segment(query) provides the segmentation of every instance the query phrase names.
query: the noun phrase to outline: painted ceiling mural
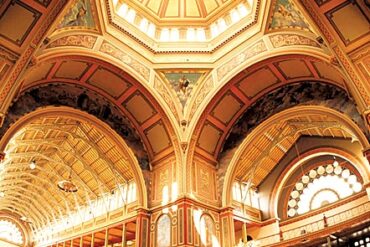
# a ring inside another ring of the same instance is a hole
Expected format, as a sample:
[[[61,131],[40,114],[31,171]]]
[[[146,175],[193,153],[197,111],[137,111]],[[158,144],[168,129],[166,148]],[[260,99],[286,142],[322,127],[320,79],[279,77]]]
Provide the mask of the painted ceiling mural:
[[[270,23],[269,28],[270,30],[279,29],[292,28],[296,28],[306,30],[310,30],[308,23],[306,21],[303,16],[290,0],[277,0],[275,6],[273,10],[272,19]]]
[[[163,76],[164,78],[175,92],[179,99],[181,103],[183,110],[185,106],[187,101],[191,96],[194,88],[198,83],[200,81],[204,78],[206,72],[202,71],[184,71],[178,72],[173,71],[169,72],[163,72]]]
[[[67,27],[82,27],[92,29],[96,28],[95,27],[95,23],[93,14],[92,5],[89,0],[74,0],[74,2],[71,7],[63,18],[61,22],[58,26],[58,30],[59,29]]]

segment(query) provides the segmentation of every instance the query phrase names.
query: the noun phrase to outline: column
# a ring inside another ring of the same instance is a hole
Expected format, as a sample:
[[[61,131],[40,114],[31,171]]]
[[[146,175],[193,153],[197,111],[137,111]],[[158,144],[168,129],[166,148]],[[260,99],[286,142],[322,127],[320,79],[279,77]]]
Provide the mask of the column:
[[[369,148],[365,150],[364,149],[363,154],[366,159],[368,163],[368,164],[365,165],[368,166],[370,165],[370,148]],[[364,188],[365,188],[369,199],[370,201],[370,181],[366,181],[368,182],[364,184]]]
[[[247,231],[246,222],[244,222],[242,226],[242,239],[243,243],[247,243],[248,239],[247,241]]]
[[[108,227],[105,232],[105,236],[104,247],[108,247],[109,237],[109,232]]]
[[[122,242],[121,247],[126,247],[126,225],[127,224],[123,223],[122,228]]]
[[[234,228],[233,215],[233,209],[231,208],[227,208],[223,209],[220,215],[221,225],[221,232],[222,246],[225,247],[231,247],[235,246],[235,238],[234,234],[235,232]]]
[[[146,209],[139,209],[136,221],[136,247],[145,247],[149,246],[149,236],[150,224],[149,220],[150,216]]]
[[[91,247],[94,247],[94,232],[92,233],[91,242]]]

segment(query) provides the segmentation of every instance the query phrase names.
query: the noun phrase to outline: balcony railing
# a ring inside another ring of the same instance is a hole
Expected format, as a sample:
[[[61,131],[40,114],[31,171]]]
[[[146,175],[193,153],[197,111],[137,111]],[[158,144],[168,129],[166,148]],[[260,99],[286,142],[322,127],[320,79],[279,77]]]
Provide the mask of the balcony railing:
[[[349,221],[355,218],[363,215],[370,212],[370,203],[369,201],[352,208],[334,215],[326,217],[323,217],[323,219],[315,221],[305,225],[301,226],[282,232],[278,234],[271,235],[257,240],[256,242],[256,246],[267,246],[275,244],[284,241],[292,240],[297,238],[301,238],[310,233],[317,232],[323,230],[328,227],[334,227],[344,222]],[[284,226],[289,226],[288,224]]]

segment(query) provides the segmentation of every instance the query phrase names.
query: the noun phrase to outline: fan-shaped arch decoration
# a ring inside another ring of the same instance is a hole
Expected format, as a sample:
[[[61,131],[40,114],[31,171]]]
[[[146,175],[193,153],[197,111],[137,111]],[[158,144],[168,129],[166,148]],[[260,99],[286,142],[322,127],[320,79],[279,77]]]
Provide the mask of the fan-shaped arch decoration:
[[[6,219],[1,219],[0,217],[0,239],[4,239],[8,241],[12,242],[16,244],[23,245],[24,241],[24,238],[21,229],[14,223]]]
[[[308,171],[301,177],[295,185],[290,194],[287,207],[287,213],[288,217],[292,217],[306,213],[350,196],[361,191],[362,187],[360,180],[351,170],[338,164],[335,160],[333,164],[322,165]]]

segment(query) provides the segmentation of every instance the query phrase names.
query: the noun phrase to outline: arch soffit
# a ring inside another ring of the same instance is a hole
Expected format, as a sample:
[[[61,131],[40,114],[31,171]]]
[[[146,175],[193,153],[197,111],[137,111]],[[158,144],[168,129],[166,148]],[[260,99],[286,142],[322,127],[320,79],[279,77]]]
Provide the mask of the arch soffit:
[[[105,135],[108,136],[109,139],[114,141],[120,149],[121,152],[128,158],[128,162],[132,169],[134,179],[137,184],[138,193],[139,197],[138,197],[140,206],[147,208],[148,204],[147,199],[147,193],[146,186],[143,175],[142,170],[138,162],[136,157],[133,152],[128,146],[120,135],[114,131],[111,127],[102,121],[91,115],[85,112],[68,107],[47,107],[39,109],[27,114],[14,123],[6,132],[3,137],[0,141],[0,150],[4,150],[10,139],[20,130],[25,126],[33,121],[42,117],[59,116],[67,117],[75,120],[80,121],[86,122],[96,127]]]
[[[356,170],[356,176],[360,176],[360,180],[365,184],[369,182],[370,174],[370,168],[366,164],[367,160],[363,157],[359,157],[355,154],[351,154],[349,150],[346,150],[333,147],[323,147],[307,151],[307,152],[300,154],[300,157],[297,157],[289,163],[289,164],[283,171],[278,178],[276,185],[270,195],[271,199],[270,204],[270,210],[272,213],[272,217],[278,217],[278,207],[279,201],[283,187],[286,182],[296,170],[300,165],[312,159],[323,155],[327,155],[336,156],[341,158],[349,162],[352,167]],[[299,178],[296,179],[299,180]]]
[[[237,148],[232,154],[233,155],[229,163],[225,174],[225,178],[222,187],[223,188],[222,195],[222,205],[226,206],[231,204],[231,194],[232,184],[236,177],[236,169],[240,163],[244,152],[261,136],[270,128],[273,124],[291,119],[302,113],[306,115],[312,114],[316,114],[328,116],[344,126],[348,131],[348,132],[353,134],[356,139],[363,148],[369,145],[368,139],[356,123],[344,114],[329,108],[321,106],[298,106],[283,111],[270,117],[264,121],[248,134],[241,144]],[[369,174],[369,169],[358,167],[358,169],[362,171],[367,170],[366,174]],[[351,160],[352,161],[357,161],[362,160],[358,157]],[[342,154],[338,153],[339,156],[344,157]]]
[[[303,81],[315,81],[334,86],[346,90],[344,77],[336,67],[328,63],[327,57],[323,57],[319,58],[311,55],[302,55],[296,54],[284,55],[277,54],[272,58],[268,58],[253,65],[241,71],[228,82],[220,83],[217,90],[212,91],[212,96],[208,96],[210,100],[205,100],[207,105],[203,105],[203,111],[198,110],[197,115],[192,116],[193,122],[189,129],[189,136],[193,137],[189,147],[195,148],[200,154],[213,161],[217,159],[218,154],[222,147],[223,141],[228,136],[228,132],[248,107],[254,103],[269,92],[285,85]],[[201,143],[202,133],[207,125],[212,127],[210,131],[220,136],[215,138],[215,141],[207,146]],[[258,81],[260,83],[252,83]]]
[[[73,53],[76,55],[67,55],[58,53],[51,57],[46,57],[40,60],[33,70],[28,72],[28,78],[24,80],[21,93],[26,92],[36,87],[43,86],[53,83],[64,83],[73,85],[77,85],[96,92],[113,103],[119,108],[130,121],[139,133],[152,160],[166,156],[174,150],[177,151],[176,144],[176,139],[170,137],[175,133],[178,135],[178,129],[174,127],[173,120],[158,99],[157,95],[151,90],[149,85],[140,82],[125,71],[114,65],[109,64],[109,60],[92,57],[92,54]],[[155,132],[159,132],[166,140],[158,145],[152,136],[156,134]],[[115,82],[114,85],[101,82],[107,78]],[[171,143],[175,141],[173,149]]]
[[[332,69],[335,73],[337,78],[344,77],[342,71],[334,65],[330,65],[330,56],[326,50],[318,46],[317,42],[307,35],[307,32],[278,31],[268,34],[257,41],[250,43],[245,47],[239,47],[225,56],[217,62],[213,72],[213,81],[212,86],[202,85],[197,88],[197,92],[192,98],[189,104],[193,109],[189,109],[186,114],[192,126],[192,132],[200,116],[209,105],[209,103],[225,86],[233,81],[237,80],[238,76],[245,75],[260,65],[268,64],[271,59],[287,58],[287,60],[297,57],[304,57],[310,60],[324,63]],[[285,37],[292,37],[293,41],[287,43],[275,42],[279,44],[272,45],[273,39],[280,36]],[[314,72],[313,76],[319,79],[320,75]],[[318,70],[310,66],[309,70]],[[202,97],[206,98],[199,103],[198,103]],[[323,80],[330,80],[330,78],[323,78]],[[341,80],[339,83],[342,84]]]

